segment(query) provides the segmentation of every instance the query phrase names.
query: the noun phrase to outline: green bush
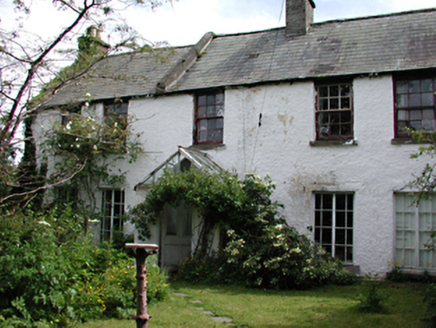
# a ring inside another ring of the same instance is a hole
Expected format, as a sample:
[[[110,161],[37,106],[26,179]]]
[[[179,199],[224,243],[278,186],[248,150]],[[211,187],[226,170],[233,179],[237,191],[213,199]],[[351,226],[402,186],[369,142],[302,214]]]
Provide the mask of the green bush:
[[[424,302],[426,303],[426,310],[424,320],[428,321],[434,326],[432,327],[436,326],[436,284],[431,283],[433,284],[429,284],[425,292]]]
[[[229,231],[230,240],[225,250],[227,262],[237,266],[239,272],[245,277],[245,281],[248,286],[256,286],[268,288],[293,289],[308,288],[328,284],[350,284],[356,281],[355,275],[346,270],[340,261],[333,258],[320,247],[314,244],[304,235],[299,234],[295,228],[289,226],[283,221],[275,221],[278,223],[264,223],[263,232],[256,236],[238,235],[233,231]]]
[[[96,246],[92,244],[90,238],[81,234],[81,221],[72,210],[68,208],[60,213],[50,211],[44,214],[26,213],[15,213],[4,216],[0,233],[0,326],[31,327],[44,323],[57,326],[65,326],[75,321],[84,321],[104,317],[128,317],[128,311],[136,306],[136,271],[133,258],[128,256],[124,251],[113,249],[110,244]],[[150,263],[151,268],[148,283],[150,301],[162,300],[168,287],[166,283],[167,277]]]
[[[367,281],[363,282],[368,286],[368,294],[365,296],[360,296],[360,300],[359,309],[361,312],[368,313],[386,313],[387,309],[384,303],[387,297],[379,292],[379,282],[374,280],[371,276],[367,276]]]

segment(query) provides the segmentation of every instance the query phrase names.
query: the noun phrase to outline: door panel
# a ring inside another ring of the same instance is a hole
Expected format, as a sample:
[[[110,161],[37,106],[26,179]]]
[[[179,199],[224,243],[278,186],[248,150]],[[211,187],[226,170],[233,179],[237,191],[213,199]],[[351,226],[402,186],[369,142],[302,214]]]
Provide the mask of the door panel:
[[[161,247],[162,265],[171,271],[177,270],[180,265],[190,254],[191,249],[192,227],[192,212],[189,207],[182,205],[176,208],[165,205],[162,228],[162,243]]]

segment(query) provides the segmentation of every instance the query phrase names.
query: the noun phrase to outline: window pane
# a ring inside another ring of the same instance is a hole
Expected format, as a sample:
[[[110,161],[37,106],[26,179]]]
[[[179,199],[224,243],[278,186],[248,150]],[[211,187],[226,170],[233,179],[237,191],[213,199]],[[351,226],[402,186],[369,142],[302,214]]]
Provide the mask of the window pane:
[[[409,81],[409,93],[416,93],[420,92],[420,80],[413,80]]]
[[[341,96],[345,96],[349,97],[350,95],[350,85],[346,84],[342,85],[341,86]]]
[[[339,109],[339,99],[335,98],[331,98],[330,101],[330,109]]]
[[[350,98],[341,98],[341,109],[349,109],[350,107]]]
[[[218,93],[220,94],[216,94],[216,104],[223,104],[224,102],[224,94],[222,93]]]
[[[333,85],[335,86],[330,86],[330,97],[335,97],[339,96],[339,86],[337,85]]]
[[[345,247],[341,246],[335,246],[335,257],[342,261],[345,261],[346,258],[345,253]]]
[[[409,106],[408,97],[407,95],[397,95],[396,99],[397,101],[397,107],[402,108],[407,107]]]
[[[322,194],[322,208],[325,209],[332,209],[333,207],[333,195],[329,194]]]
[[[328,97],[329,95],[328,91],[328,87],[326,86],[319,86],[318,89],[318,93],[319,97]]]
[[[434,110],[432,109],[424,109],[422,112],[422,118],[426,120],[433,120],[434,118]]]
[[[214,130],[216,131],[212,131],[212,135],[211,140],[214,142],[219,142],[223,140],[222,130]]]
[[[333,221],[332,220],[332,212],[330,211],[322,211],[322,226],[332,226]]]
[[[214,106],[208,106],[207,109],[207,116],[210,117],[216,116],[216,107]]]
[[[198,140],[199,142],[203,142],[207,141],[207,131],[200,131],[198,135]]]
[[[410,128],[413,130],[418,131],[422,129],[422,122],[420,121],[411,121],[410,124]]]
[[[353,210],[353,194],[347,194],[347,209],[349,210]]]
[[[321,209],[322,207],[322,195],[320,194],[316,194],[315,197],[315,209]]]
[[[433,80],[431,79],[425,79],[421,81],[421,92],[433,92]]]
[[[328,99],[321,99],[319,103],[319,110],[328,110],[329,108],[329,103]]]
[[[398,113],[398,120],[404,121],[409,119],[408,114],[409,112],[405,110],[399,110]]]
[[[316,211],[315,214],[315,226],[320,226],[321,224],[321,213],[318,211]]]
[[[413,110],[411,111],[410,112],[410,120],[421,120],[422,118],[422,112],[419,110]]]
[[[223,116],[224,114],[224,109],[223,105],[218,105],[216,108],[216,115],[219,116]]]
[[[339,210],[345,210],[346,206],[346,195],[344,194],[340,194],[336,195],[336,209]]]
[[[345,212],[336,212],[336,226],[339,227],[346,227],[346,217]]]
[[[340,134],[340,126],[338,125],[331,125],[330,130],[331,128],[331,135],[334,136],[339,136]]]
[[[409,106],[412,107],[416,107],[421,106],[421,95],[419,94],[411,94],[409,98]]]
[[[399,94],[403,94],[407,93],[408,89],[408,82],[406,81],[397,81],[396,86],[396,93]]]
[[[343,229],[336,229],[336,241],[335,239],[336,244],[340,244],[343,245],[345,244],[345,235],[346,237],[345,230]]]
[[[315,242],[320,243],[320,228],[317,228],[316,226],[315,231]]]
[[[353,230],[351,229],[347,229],[346,236],[347,236],[346,239],[346,244],[348,245],[352,245],[353,243]]]
[[[203,96],[199,96],[198,99],[198,106],[205,106],[206,104],[206,96],[202,95]]]
[[[431,93],[423,93],[422,96],[421,102],[422,106],[433,106],[434,104],[434,95],[431,91]]]
[[[427,132],[431,132],[435,131],[435,127],[434,120],[423,120],[422,124],[422,128]]]
[[[209,95],[207,96],[207,100],[206,102],[207,106],[214,105],[215,105],[215,95]]]
[[[332,242],[332,229],[330,228],[324,228],[321,230],[322,236],[321,235],[322,239],[321,242],[323,244],[331,244]]]
[[[206,107],[199,107],[198,110],[198,116],[199,118],[203,118],[206,117]]]

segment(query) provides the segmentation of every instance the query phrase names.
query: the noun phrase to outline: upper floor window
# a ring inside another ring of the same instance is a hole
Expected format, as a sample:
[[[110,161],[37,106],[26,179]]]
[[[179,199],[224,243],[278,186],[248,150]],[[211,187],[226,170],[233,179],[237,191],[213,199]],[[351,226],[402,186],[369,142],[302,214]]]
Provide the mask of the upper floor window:
[[[80,114],[81,109],[81,105],[74,105],[76,106],[67,107],[62,109],[61,116],[61,125],[63,126],[67,126],[69,122],[70,123],[72,119],[72,115],[77,114],[75,115]]]
[[[395,137],[401,138],[410,137],[409,133],[409,129],[417,131],[423,130],[427,132],[431,132],[435,131],[435,112],[436,108],[435,103],[435,79],[432,77],[424,77],[399,78],[395,80]]]
[[[224,93],[221,91],[218,92],[197,95],[195,107],[195,120],[194,143],[199,144],[219,144],[223,143],[223,134],[224,112]]]
[[[320,84],[316,86],[316,128],[317,140],[340,139],[353,139],[353,110],[352,87],[352,83],[333,83],[331,84]]]
[[[127,100],[123,101],[122,99],[116,99],[116,100],[109,102],[105,102],[104,105],[104,117],[107,122],[110,123],[118,122],[124,125],[127,123],[128,107],[128,102]]]

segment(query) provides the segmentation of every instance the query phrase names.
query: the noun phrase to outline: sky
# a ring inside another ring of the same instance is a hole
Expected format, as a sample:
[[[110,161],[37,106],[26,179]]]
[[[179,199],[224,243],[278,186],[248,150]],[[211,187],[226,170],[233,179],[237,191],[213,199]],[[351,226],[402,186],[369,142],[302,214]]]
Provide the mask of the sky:
[[[167,42],[172,46],[195,44],[205,33],[211,31],[217,34],[227,34],[254,31],[284,26],[284,0],[173,0],[172,4],[168,3],[154,10],[143,8],[131,8],[122,13],[128,23],[144,37],[152,43]],[[315,0],[314,22],[321,22],[329,20],[359,17],[436,7],[436,0]],[[54,35],[62,26],[66,26],[73,18],[61,12],[54,12],[48,0],[34,0],[32,15],[22,21],[25,28],[31,31],[38,36],[47,36]],[[9,19],[13,16],[10,0],[0,0],[0,28],[15,23]],[[103,40],[111,42],[107,38],[103,33]]]

